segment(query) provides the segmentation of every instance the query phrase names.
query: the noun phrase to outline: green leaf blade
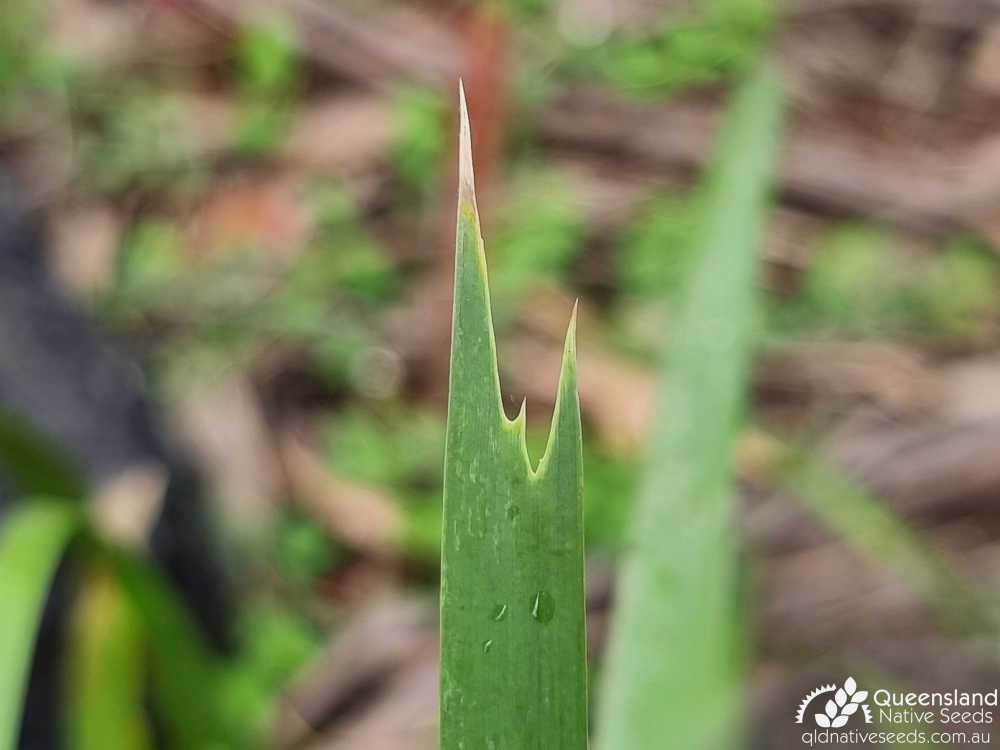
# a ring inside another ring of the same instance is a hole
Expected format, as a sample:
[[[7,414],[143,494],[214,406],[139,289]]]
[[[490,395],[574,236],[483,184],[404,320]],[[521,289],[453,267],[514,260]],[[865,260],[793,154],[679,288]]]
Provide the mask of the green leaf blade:
[[[252,733],[253,729],[244,722],[238,727],[228,727],[222,708],[227,686],[222,661],[211,648],[166,576],[150,560],[116,547],[107,547],[107,559],[120,584],[124,596],[149,647],[149,686],[155,713],[161,723],[159,727],[170,746],[182,748],[245,747],[242,735]]]
[[[106,567],[100,566],[91,572],[76,600],[68,686],[70,748],[77,750],[148,750],[152,747],[151,732],[146,720],[146,685],[144,635],[137,618],[128,605],[120,584]]]
[[[585,627],[583,572],[581,432],[575,368],[575,324],[570,324],[548,446],[536,472],[531,468],[525,442],[525,411],[512,421],[503,414],[483,246],[474,195],[469,134],[463,94],[459,200],[451,371],[446,448],[442,551],[441,618],[441,750],[465,748],[533,748],[581,750],[587,743]]]
[[[78,510],[68,503],[48,500],[24,501],[9,513],[0,532],[0,598],[4,612],[0,619],[0,750],[10,750],[16,746],[24,697],[37,629],[45,603],[50,583],[66,547],[81,521]]]
[[[739,613],[738,560],[730,470],[731,440],[741,412],[755,331],[757,250],[765,216],[781,117],[781,90],[766,67],[751,78],[738,94],[723,132],[708,186],[698,260],[671,333],[661,393],[663,401],[632,529],[634,546],[624,565],[607,660],[598,746],[607,750],[638,750],[667,746],[701,750],[734,747],[742,638]]]

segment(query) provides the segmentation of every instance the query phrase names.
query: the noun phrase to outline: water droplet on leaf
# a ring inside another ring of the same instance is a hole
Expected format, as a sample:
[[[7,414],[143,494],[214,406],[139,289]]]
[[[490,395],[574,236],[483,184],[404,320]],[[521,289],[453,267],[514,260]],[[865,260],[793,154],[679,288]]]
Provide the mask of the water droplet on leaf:
[[[504,619],[506,615],[507,611],[507,604],[497,604],[492,612],[491,619],[498,622]]]
[[[555,610],[555,602],[552,596],[547,592],[543,590],[536,593],[531,600],[530,611],[532,617],[536,620],[542,623],[548,623],[553,619]]]
[[[494,643],[493,639],[489,639],[483,642],[482,647],[483,654],[487,654],[491,649]]]

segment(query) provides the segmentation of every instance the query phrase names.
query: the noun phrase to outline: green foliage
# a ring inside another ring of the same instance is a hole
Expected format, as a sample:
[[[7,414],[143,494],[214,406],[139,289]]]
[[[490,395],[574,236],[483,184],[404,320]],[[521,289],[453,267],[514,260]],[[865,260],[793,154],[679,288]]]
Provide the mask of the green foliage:
[[[937,328],[944,336],[967,337],[981,330],[981,321],[996,309],[997,294],[1000,289],[1000,273],[994,252],[972,238],[958,236],[946,244],[936,262],[932,263],[920,285],[916,302],[919,319]]]
[[[68,735],[74,749],[107,748],[111,750],[144,750],[151,746],[150,714],[155,718],[158,739],[168,748],[251,748],[259,746],[281,687],[318,645],[317,635],[300,618],[263,606],[247,611],[241,635],[243,647],[235,659],[224,660],[209,648],[180,599],[160,572],[139,555],[105,544],[85,522],[77,503],[44,499],[20,501],[0,525],[0,595],[4,596],[5,614],[0,623],[0,750],[15,748],[22,701],[28,678],[36,629],[52,577],[70,539],[79,534],[85,543],[79,545],[85,584],[77,602],[70,651]]]
[[[699,223],[700,206],[697,196],[668,195],[652,201],[626,230],[623,246],[618,254],[619,270],[625,288],[632,293],[674,297],[689,275],[696,233]]]
[[[87,175],[98,191],[116,193],[132,190],[154,190],[168,182],[175,188],[194,172],[193,149],[180,133],[186,132],[183,123],[188,114],[179,101],[144,84],[130,84],[128,88],[109,97],[103,92],[105,100],[93,103],[103,114],[102,133],[86,143],[89,166]]]
[[[356,297],[372,300],[384,300],[396,291],[398,280],[394,267],[374,239],[364,228],[353,198],[340,186],[326,186],[316,191],[313,197],[317,220],[317,235],[314,251],[304,269],[293,277],[294,281],[306,287],[295,291],[296,296],[304,291],[316,296],[333,288],[345,291]]]
[[[182,260],[180,254],[181,240],[178,228],[169,223],[152,219],[141,219],[130,229],[123,244],[118,272],[116,295],[120,300],[137,304],[148,303],[151,298],[175,280],[182,270]]]
[[[540,279],[560,279],[564,277],[570,263],[583,247],[585,222],[578,209],[565,197],[567,192],[561,178],[555,175],[528,173],[515,181],[511,200],[500,217],[495,248],[491,254],[494,282],[498,297],[506,299],[522,294]]]
[[[119,583],[106,567],[95,566],[76,602],[70,658],[71,662],[68,696],[70,706],[69,745],[74,750],[145,750],[152,747],[151,732],[145,717],[146,686],[144,634],[140,622],[129,605]]]
[[[447,130],[447,108],[441,96],[433,90],[414,86],[397,88],[393,98],[394,120],[397,126],[392,152],[393,165],[402,182],[419,197],[426,197],[432,193],[440,178],[440,167],[445,155],[445,134]]]
[[[71,73],[70,66],[45,50],[40,40],[47,3],[36,0],[6,0],[0,12],[0,125],[17,124],[24,118],[30,118],[47,96],[58,93]]]
[[[390,401],[370,410],[346,410],[329,424],[326,442],[328,460],[338,474],[385,490],[398,501],[405,515],[406,525],[401,543],[406,554],[436,566],[440,550],[442,467],[444,456],[444,422],[437,412],[422,408],[408,408]]]
[[[409,409],[388,405],[376,413],[357,410],[344,412],[329,426],[327,444],[331,462],[341,474],[369,483],[391,487],[400,492],[440,490],[440,468],[444,458],[443,421],[437,413],[422,409]]]
[[[244,647],[241,659],[243,667],[255,673],[257,682],[267,688],[267,694],[271,696],[277,695],[293,672],[301,666],[320,644],[319,634],[305,621],[281,608],[272,605],[251,607],[244,613],[243,637]]]
[[[752,67],[775,21],[774,7],[770,0],[713,0],[699,4],[700,11],[687,18],[668,18],[652,23],[642,33],[616,36],[596,47],[581,50],[569,60],[568,67],[575,75],[598,75],[619,89],[637,94],[660,95],[741,75]]]
[[[820,241],[806,274],[801,293],[794,299],[775,308],[773,318],[777,329],[825,328],[838,333],[859,336],[902,334],[961,339],[971,337],[981,330],[982,321],[994,309],[1000,274],[995,257],[972,238],[956,237],[933,255],[909,257],[903,253],[896,238],[886,230],[848,224],[835,229]]]
[[[583,559],[580,413],[576,390],[574,323],[570,324],[548,444],[536,471],[531,466],[526,445],[524,412],[511,422],[502,407],[483,246],[474,199],[469,130],[463,95],[459,198],[451,372],[446,440],[441,583],[441,749],[537,747],[580,750],[587,746],[587,717]]]
[[[992,632],[997,626],[997,616],[954,566],[936,551],[925,537],[911,528],[861,486],[835,471],[818,459],[803,452],[792,452],[783,462],[779,471],[779,483],[841,537],[877,564],[886,567],[935,606],[942,619],[963,631]]]
[[[224,664],[211,650],[176,593],[160,573],[146,561],[122,550],[111,549],[106,551],[114,570],[146,635],[149,647],[151,689],[162,731],[171,748],[208,748],[213,746],[246,747],[253,729],[245,724],[226,725],[221,707],[226,692]]]
[[[334,541],[320,524],[312,518],[297,512],[289,511],[284,514],[275,532],[275,557],[277,566],[283,579],[295,584],[311,584],[321,575],[332,568],[338,560],[340,551]]]
[[[535,20],[551,11],[554,4],[553,0],[506,0],[506,5],[510,10],[514,16],[525,21],[530,21]]]
[[[622,551],[626,528],[633,509],[636,485],[637,467],[634,461],[610,456],[598,446],[584,446],[584,464],[586,468],[587,488],[584,500],[584,522],[585,536],[588,550],[607,550]]]
[[[228,727],[250,729],[251,741],[244,747],[259,747],[277,708],[277,698],[294,674],[319,647],[319,638],[314,629],[300,617],[273,604],[257,604],[246,608],[242,613],[241,648],[238,658],[228,665],[219,708],[224,724]]]
[[[5,110],[11,106],[16,95],[19,94],[26,78],[32,77],[30,67],[34,60],[29,48],[40,25],[41,8],[36,4],[27,0],[11,0],[4,8],[3,22],[0,26],[0,106],[0,112],[7,114]]]
[[[597,746],[611,750],[637,750],[667,745],[702,750],[733,746],[739,697],[741,651],[744,637],[740,629],[738,571],[730,465],[731,441],[741,413],[756,325],[758,248],[765,218],[781,119],[781,92],[773,74],[764,66],[753,75],[736,97],[709,177],[703,226],[699,230],[698,255],[669,342],[657,427],[632,527],[631,552],[626,558],[607,662]]]
[[[815,318],[858,331],[869,330],[883,322],[887,313],[898,315],[898,298],[893,299],[885,293],[894,275],[892,258],[885,247],[889,239],[884,233],[868,228],[848,228],[833,233],[819,250],[805,280],[803,294],[806,310],[815,314]]]
[[[302,71],[295,31],[287,23],[273,21],[269,23],[253,24],[244,28],[237,39],[235,53],[236,76],[244,106],[237,143],[242,150],[252,153],[266,152],[278,144],[286,129],[299,87]]]
[[[300,64],[297,50],[298,46],[295,32],[286,22],[256,23],[242,28],[236,43],[236,64],[238,80],[245,91],[271,95],[281,94],[296,84],[300,71]]]
[[[0,408],[0,471],[9,485],[8,490],[16,496],[34,495],[66,498],[79,497],[84,493],[85,482],[79,468],[50,441],[19,416]]]
[[[7,514],[0,530],[0,599],[3,603],[4,614],[0,619],[0,750],[12,750],[16,746],[22,705],[26,688],[37,629],[51,580],[71,538],[79,527],[81,520],[77,509],[67,503],[51,500],[39,500],[19,504]]]
[[[117,282],[106,302],[107,312],[124,320],[147,316],[180,322],[189,336],[177,335],[171,342],[170,363],[229,365],[250,357],[278,337],[311,353],[320,372],[336,384],[354,385],[360,359],[379,342],[370,322],[378,307],[396,294],[399,279],[395,267],[363,225],[350,196],[339,186],[323,186],[312,191],[309,196],[316,222],[314,235],[291,266],[271,247],[239,246],[215,259],[197,259],[183,253],[183,237],[178,225],[154,218],[140,218],[126,236],[122,251]]]

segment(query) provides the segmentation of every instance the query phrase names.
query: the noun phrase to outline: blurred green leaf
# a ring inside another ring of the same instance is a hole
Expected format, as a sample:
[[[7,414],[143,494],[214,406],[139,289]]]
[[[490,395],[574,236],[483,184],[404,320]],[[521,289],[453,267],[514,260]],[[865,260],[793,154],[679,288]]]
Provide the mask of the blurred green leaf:
[[[154,299],[182,272],[183,266],[180,254],[181,240],[178,228],[173,224],[163,221],[145,219],[137,222],[129,231],[123,244],[115,293],[120,301],[138,305],[149,304]]]
[[[695,5],[696,10],[683,17],[676,12],[648,22],[641,33],[615,35],[596,47],[582,47],[563,64],[575,76],[600,76],[621,90],[629,93],[660,96],[688,88],[742,75],[751,69],[775,23],[775,7],[769,0],[713,0]]]
[[[551,0],[506,0],[506,4],[511,10],[515,16],[526,22],[536,20],[541,16],[551,11],[555,3]]]
[[[997,312],[997,293],[1000,288],[1000,269],[994,255],[979,243],[967,237],[954,238],[937,251],[927,255],[914,257],[890,231],[863,225],[846,224],[836,228],[820,240],[805,275],[801,292],[790,300],[772,304],[772,323],[777,330],[795,331],[825,328],[834,333],[868,337],[907,334],[930,338],[959,340],[971,337],[982,331],[984,322]]]
[[[923,321],[940,331],[943,336],[963,338],[981,331],[984,319],[996,314],[1000,289],[1000,270],[995,253],[970,237],[957,237],[947,243],[931,265],[919,288],[919,308],[918,321]]]
[[[387,406],[376,413],[355,409],[340,413],[327,429],[327,447],[331,462],[337,469],[338,473],[374,484],[389,486],[402,491],[414,489],[421,490],[440,487],[440,468],[444,459],[443,420],[439,414],[425,409]]]
[[[283,92],[295,84],[299,74],[298,40],[294,29],[286,22],[273,19],[267,23],[253,23],[242,28],[236,43],[236,65],[239,81],[244,90],[271,94]]]
[[[652,201],[626,231],[623,246],[618,256],[620,273],[625,286],[630,291],[642,294],[675,297],[689,275],[701,210],[697,196],[667,195]]]
[[[296,32],[288,23],[276,19],[268,23],[251,24],[242,30],[237,41],[235,54],[237,75],[244,107],[238,139],[239,147],[252,153],[265,152],[276,145],[282,136],[290,118],[302,73]]]
[[[865,489],[814,457],[794,450],[780,467],[779,480],[782,486],[814,513],[834,531],[877,564],[891,570],[903,581],[911,586],[936,608],[942,619],[963,630],[992,632],[1000,623],[998,615],[969,584],[952,564],[937,552],[929,541],[889,510]]]
[[[91,573],[76,601],[70,656],[71,664],[68,697],[70,708],[70,746],[75,750],[145,750],[152,747],[150,728],[146,721],[146,645],[141,625],[125,599],[120,584],[106,567],[98,566]]]
[[[100,93],[105,100],[100,103],[103,131],[98,138],[83,143],[89,147],[87,175],[99,192],[120,193],[128,190],[139,191],[160,188],[167,184],[172,188],[177,188],[195,167],[192,146],[183,136],[191,131],[182,126],[189,114],[177,99],[144,84],[129,84],[128,90]]]
[[[55,97],[62,94],[73,67],[40,41],[45,28],[47,4],[36,0],[4,0],[0,22],[0,124],[19,126],[22,119],[31,121],[39,110],[51,104]]]
[[[14,496],[43,495],[62,498],[79,498],[87,495],[86,482],[81,472],[72,460],[51,441],[36,430],[24,419],[0,407],[0,471],[5,481],[11,484],[10,490]]]
[[[222,705],[227,687],[223,662],[211,649],[168,582],[150,563],[125,551],[110,549],[109,557],[128,597],[129,602],[147,635],[150,652],[151,686],[156,716],[170,747],[187,750],[211,750],[218,747],[237,748],[251,746],[253,727],[227,725]]]
[[[588,551],[596,549],[623,551],[627,524],[634,508],[638,471],[634,461],[609,455],[598,446],[584,445],[584,464],[586,472],[586,491],[584,499],[584,517],[585,537]]]
[[[531,290],[533,282],[543,279],[559,280],[564,277],[569,265],[584,246],[585,219],[567,197],[568,192],[559,175],[540,174],[530,171],[517,177],[512,187],[510,200],[499,219],[494,247],[491,257],[493,284],[498,303],[502,304]]]
[[[758,249],[765,219],[781,123],[782,95],[774,73],[766,66],[755,73],[736,95],[711,170],[696,263],[669,341],[657,427],[631,530],[635,543],[626,559],[606,667],[597,746],[609,750],[636,750],[664,746],[702,750],[734,747],[744,635],[740,628],[738,572],[732,481],[730,473],[731,441],[741,413],[756,328]]]
[[[393,163],[397,173],[405,184],[420,197],[425,197],[433,191],[440,178],[440,168],[445,152],[445,135],[448,130],[447,109],[443,100],[436,91],[412,86],[397,89],[393,98],[394,120],[396,131],[392,153]]]
[[[336,564],[341,551],[322,525],[310,517],[297,512],[287,512],[283,516],[275,532],[275,553],[278,566],[283,577],[292,583],[301,584],[310,584]]]
[[[886,247],[893,238],[872,228],[858,227],[844,227],[831,235],[819,249],[805,281],[804,296],[810,311],[820,319],[860,332],[870,332],[887,323],[891,316],[898,319],[898,309],[892,310],[893,303],[886,294],[892,278],[900,274]]]
[[[21,501],[6,514],[0,527],[0,599],[4,613],[0,620],[0,750],[12,750],[16,747],[23,701],[27,685],[37,629],[47,597],[50,583],[67,545],[82,521],[78,508],[67,502],[40,499]]]
[[[224,691],[220,696],[220,710],[227,726],[250,728],[256,736],[263,737],[273,719],[283,692],[296,670],[300,668],[319,646],[319,637],[302,618],[276,605],[258,603],[246,607],[241,617],[241,650],[238,658],[228,668]]]

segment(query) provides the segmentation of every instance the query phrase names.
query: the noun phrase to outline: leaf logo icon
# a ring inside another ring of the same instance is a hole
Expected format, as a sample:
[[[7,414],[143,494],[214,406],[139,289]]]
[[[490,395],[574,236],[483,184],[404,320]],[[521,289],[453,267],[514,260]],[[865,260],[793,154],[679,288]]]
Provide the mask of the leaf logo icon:
[[[804,715],[814,700],[822,696],[826,697],[825,704],[817,704],[813,709],[823,706],[822,712],[812,713],[817,726],[827,729],[836,729],[846,726],[851,717],[861,708],[865,723],[871,723],[870,709],[864,702],[868,696],[868,690],[857,690],[857,684],[853,677],[847,677],[840,688],[833,684],[820,686],[808,694],[801,703],[796,718],[796,723],[803,723]]]

